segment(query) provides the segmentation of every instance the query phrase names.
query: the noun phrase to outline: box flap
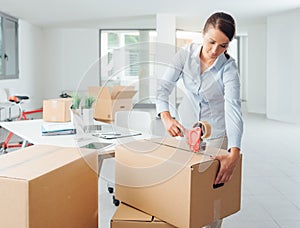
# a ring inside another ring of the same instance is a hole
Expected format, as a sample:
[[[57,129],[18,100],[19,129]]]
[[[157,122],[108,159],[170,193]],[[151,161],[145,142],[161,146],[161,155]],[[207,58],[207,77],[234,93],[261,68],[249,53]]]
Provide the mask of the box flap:
[[[183,138],[178,139],[165,137],[166,138],[155,138],[133,141],[135,142],[130,142],[125,145],[126,148],[130,148],[134,154],[136,151],[140,152],[144,152],[140,155],[145,155],[150,156],[159,160],[169,160],[180,164],[186,166],[191,166],[195,164],[212,160],[211,156],[219,154],[227,154],[228,152],[224,150],[217,148],[211,147],[207,147],[205,151],[196,153],[190,151],[185,139]],[[162,146],[161,150],[156,150],[157,146]],[[134,156],[138,159],[139,154],[138,153]],[[164,147],[168,147],[170,149],[164,149]]]
[[[176,148],[192,153],[196,155],[199,154],[205,157],[200,159],[203,161],[211,160],[209,156],[223,155],[221,154],[225,155],[229,153],[225,150],[219,148],[211,147],[205,147],[207,148],[203,151],[200,151],[196,153],[190,150],[189,146],[186,141],[185,138],[176,138],[165,137],[161,138],[154,138],[148,139],[151,141],[155,143],[167,146]],[[195,163],[191,163],[191,164],[195,164],[199,162],[195,161]]]
[[[112,99],[130,99],[138,92],[133,90],[131,91],[120,91],[116,94],[114,95],[116,96],[112,96]]]
[[[125,98],[129,99],[133,97],[137,92],[132,86],[115,86],[112,88],[112,92],[111,97],[113,99],[127,99]]]
[[[72,98],[57,98],[53,99],[47,99],[43,101],[55,102],[53,103],[60,102],[64,102],[68,103],[72,102]]]
[[[92,97],[97,98],[100,90],[101,90],[102,87],[98,86],[89,86],[88,89],[88,95]]]
[[[151,222],[152,220],[152,216],[145,213],[141,211],[129,206],[125,204],[121,203],[118,207],[115,213],[112,218],[112,220],[117,221],[138,221]]]
[[[40,176],[48,172],[56,169],[62,166],[78,159],[83,158],[89,165],[92,169],[97,170],[97,164],[94,164],[90,158],[92,153],[97,153],[96,151],[87,149],[79,148],[66,148],[54,146],[39,145],[35,145],[22,149],[0,156],[0,176],[3,177],[30,180]]]
[[[96,101],[96,102],[101,99],[111,99],[111,97],[110,88],[108,87],[100,87],[100,89],[96,98],[97,98]]]

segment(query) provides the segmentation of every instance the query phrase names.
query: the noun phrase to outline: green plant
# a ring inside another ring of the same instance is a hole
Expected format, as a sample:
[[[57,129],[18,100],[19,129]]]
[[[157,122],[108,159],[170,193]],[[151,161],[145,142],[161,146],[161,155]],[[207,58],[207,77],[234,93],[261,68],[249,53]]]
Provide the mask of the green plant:
[[[73,93],[72,96],[72,109],[78,109],[80,108],[81,98],[79,94],[75,93]]]
[[[87,96],[85,99],[84,108],[88,109],[92,108],[93,102],[94,104],[95,98],[93,97]]]

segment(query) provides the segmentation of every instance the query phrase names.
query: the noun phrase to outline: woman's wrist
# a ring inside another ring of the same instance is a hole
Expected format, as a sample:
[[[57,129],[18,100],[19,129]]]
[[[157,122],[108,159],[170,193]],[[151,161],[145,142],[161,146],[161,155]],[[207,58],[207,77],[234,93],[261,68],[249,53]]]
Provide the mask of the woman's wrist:
[[[161,120],[162,119],[167,119],[172,118],[170,112],[168,111],[164,111],[160,113]]]
[[[240,156],[240,149],[237,147],[232,147],[231,149],[230,147],[230,152],[229,157],[230,155],[233,159],[234,157],[234,160],[238,159]]]

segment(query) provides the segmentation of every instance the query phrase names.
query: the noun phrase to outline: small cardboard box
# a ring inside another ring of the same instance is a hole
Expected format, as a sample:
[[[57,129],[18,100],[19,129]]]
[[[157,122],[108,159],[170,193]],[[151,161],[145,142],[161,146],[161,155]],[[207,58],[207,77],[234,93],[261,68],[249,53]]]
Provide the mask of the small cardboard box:
[[[135,141],[116,147],[115,155],[116,163],[116,172],[115,195],[117,199],[140,210],[152,215],[164,221],[177,227],[185,228],[192,227],[201,227],[232,214],[240,210],[241,192],[241,157],[230,181],[220,186],[214,186],[214,181],[218,171],[219,165],[219,161],[211,159],[211,156],[218,154],[227,154],[227,151],[211,147],[207,147],[204,153],[196,153],[190,152],[185,140],[179,140],[172,138],[160,138],[156,139]]]
[[[111,228],[175,228],[175,227],[160,220],[155,218],[155,217],[145,213],[130,206],[125,204],[121,203],[117,209],[111,220]]]
[[[0,211],[0,227],[19,228],[67,228],[65,227],[80,228],[84,227],[93,228],[98,228],[98,197],[97,152],[89,149],[67,148],[52,146],[35,145],[0,156],[0,200],[1,204]]]
[[[89,95],[93,96],[97,99],[94,103],[94,118],[97,120],[102,120],[109,121],[114,120],[114,116],[117,111],[130,110],[132,109],[132,99],[137,91],[133,87],[129,86],[113,86],[112,88],[108,87],[102,87],[96,86],[98,87],[89,87],[88,89]]]
[[[72,103],[72,98],[62,98],[58,99],[52,99],[44,100],[43,103],[43,120],[47,122],[67,122],[71,120],[71,115],[70,110]]]

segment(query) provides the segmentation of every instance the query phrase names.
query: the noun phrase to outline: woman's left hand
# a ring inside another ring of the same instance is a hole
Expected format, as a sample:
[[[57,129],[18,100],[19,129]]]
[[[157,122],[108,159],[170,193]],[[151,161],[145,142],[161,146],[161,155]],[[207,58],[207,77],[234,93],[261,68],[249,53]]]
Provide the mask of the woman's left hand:
[[[220,168],[216,178],[214,184],[226,183],[227,182],[231,179],[233,172],[239,160],[240,156],[240,149],[238,148],[231,148],[231,150],[229,154],[227,155],[218,155],[212,158],[219,160],[220,164]]]

